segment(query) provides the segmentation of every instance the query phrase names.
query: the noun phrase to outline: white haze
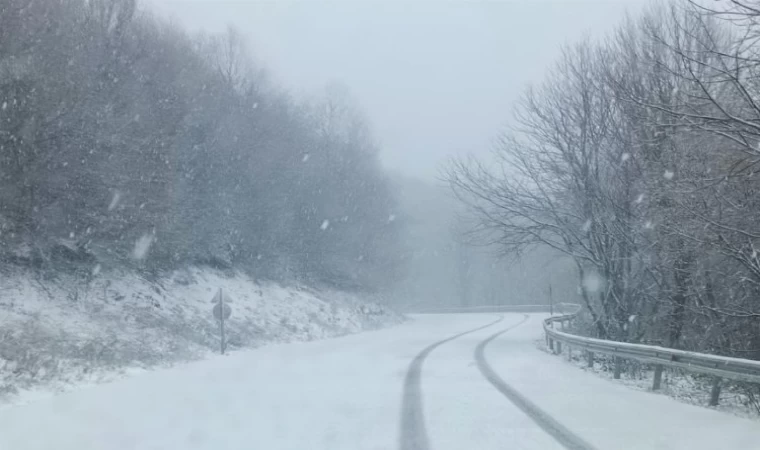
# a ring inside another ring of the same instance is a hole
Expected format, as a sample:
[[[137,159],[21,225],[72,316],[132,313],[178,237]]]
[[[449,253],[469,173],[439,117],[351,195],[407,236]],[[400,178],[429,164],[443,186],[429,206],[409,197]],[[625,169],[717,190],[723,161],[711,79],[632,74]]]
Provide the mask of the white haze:
[[[593,36],[605,33],[622,20],[626,11],[641,8],[643,0],[550,1],[530,0],[480,2],[386,1],[299,1],[143,0],[143,4],[191,29],[222,33],[230,24],[248,37],[253,56],[272,74],[271,78],[298,92],[316,93],[329,83],[339,82],[347,87],[367,114],[382,149],[381,157],[387,167],[410,176],[434,180],[449,156],[470,152],[482,155],[489,151],[493,137],[510,118],[512,108],[527,84],[541,80],[565,44],[573,44],[587,35]]]
[[[145,0],[144,5],[194,31],[220,33],[232,26],[246,36],[248,47],[271,81],[301,96],[318,96],[328,86],[348,93],[366,116],[379,147],[381,161],[395,176],[404,228],[403,244],[407,255],[404,276],[393,289],[395,303],[480,304],[546,301],[549,285],[554,285],[558,298],[566,300],[578,290],[572,266],[542,250],[515,264],[498,256],[496,248],[475,248],[461,243],[462,226],[457,229],[457,216],[463,212],[439,180],[450,158],[472,153],[483,158],[491,150],[493,139],[510,119],[512,109],[527,85],[541,79],[565,46],[588,36],[601,35],[622,19],[627,9],[637,9],[644,3],[639,0],[613,1],[514,1],[510,2],[350,1],[333,2],[257,1]],[[331,224],[325,219],[319,228],[326,232]],[[303,163],[309,162],[309,154],[304,154]]]

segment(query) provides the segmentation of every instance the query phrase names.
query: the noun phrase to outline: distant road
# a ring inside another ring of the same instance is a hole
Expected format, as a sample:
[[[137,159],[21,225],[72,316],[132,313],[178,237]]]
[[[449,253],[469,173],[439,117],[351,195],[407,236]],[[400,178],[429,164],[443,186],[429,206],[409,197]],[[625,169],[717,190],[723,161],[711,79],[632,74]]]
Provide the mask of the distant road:
[[[138,375],[113,383],[87,387],[71,393],[41,399],[24,406],[0,407],[0,449],[29,450],[150,450],[154,449],[223,450],[233,449],[302,450],[478,450],[635,449],[700,450],[757,448],[760,437],[760,423],[705,408],[682,404],[666,397],[632,389],[587,373],[541,350],[541,314],[419,314],[405,324],[388,329],[310,343],[276,345]]]

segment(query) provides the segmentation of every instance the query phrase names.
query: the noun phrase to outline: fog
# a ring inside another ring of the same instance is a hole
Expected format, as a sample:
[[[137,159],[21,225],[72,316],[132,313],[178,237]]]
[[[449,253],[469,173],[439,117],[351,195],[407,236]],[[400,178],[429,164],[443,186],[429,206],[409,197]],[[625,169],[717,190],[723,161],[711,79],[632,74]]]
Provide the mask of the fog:
[[[302,98],[319,97],[328,85],[347,91],[355,108],[366,116],[382,163],[391,176],[403,222],[399,245],[403,256],[393,285],[386,288],[396,304],[484,304],[546,301],[549,285],[555,284],[564,299],[576,294],[571,265],[543,248],[517,259],[493,246],[478,246],[466,237],[466,211],[454,200],[442,179],[450,159],[470,154],[487,160],[496,136],[510,120],[512,108],[528,85],[541,79],[566,44],[605,33],[632,8],[640,8],[641,1],[382,2],[376,1],[339,2],[144,0],[141,6],[193,33],[222,34],[232,27],[244,37],[248,51],[267,81]]]
[[[348,87],[365,111],[381,147],[381,157],[387,168],[433,182],[450,155],[465,153],[485,154],[490,150],[492,139],[510,118],[512,106],[529,83],[540,80],[559,54],[562,46],[588,36],[604,34],[622,19],[626,11],[644,4],[643,0],[446,2],[414,1],[341,1],[337,2],[265,1],[142,0],[144,4],[192,29],[221,33],[230,24],[247,36],[254,56],[272,73],[272,77],[290,89],[306,93],[317,91],[329,82],[340,82]]]
[[[465,304],[545,301],[549,284],[556,283],[565,299],[576,294],[571,265],[563,261],[552,263],[557,255],[541,249],[517,260],[494,247],[475,246],[462,235],[468,228],[460,223],[465,212],[451,197],[441,177],[450,159],[467,154],[487,159],[495,137],[509,122],[513,107],[529,84],[541,79],[566,44],[607,33],[628,11],[642,6],[642,0],[612,1],[396,2],[363,1],[341,2],[228,2],[188,0],[144,0],[144,5],[184,27],[206,33],[223,33],[232,26],[244,35],[254,59],[279,86],[304,97],[317,95],[328,85],[340,85],[368,118],[384,166],[392,175],[407,222],[402,235],[405,252],[404,279],[391,289],[396,303],[428,303]]]
[[[0,5],[0,433],[0,449],[250,448],[367,449],[502,448],[507,441],[523,449],[661,448],[678,449],[755,448],[759,434],[760,388],[760,53],[760,0],[510,0],[1,0]]]

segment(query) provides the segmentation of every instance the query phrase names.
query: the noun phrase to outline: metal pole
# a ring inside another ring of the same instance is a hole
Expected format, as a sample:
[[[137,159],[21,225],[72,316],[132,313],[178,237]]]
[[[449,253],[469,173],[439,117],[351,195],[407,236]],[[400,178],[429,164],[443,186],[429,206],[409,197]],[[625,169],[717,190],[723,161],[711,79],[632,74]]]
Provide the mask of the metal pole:
[[[659,390],[661,386],[662,377],[663,371],[663,365],[659,364],[655,366],[652,391],[653,390]]]
[[[721,377],[715,377],[713,381],[710,398],[709,406],[717,406],[719,402],[719,399],[721,391]]]
[[[550,311],[550,315],[553,316],[553,299],[552,290],[552,286],[550,283],[549,288],[549,295]]]
[[[220,318],[221,350],[221,354],[223,355],[225,351],[225,339],[224,316],[224,302],[222,289],[221,287],[219,291],[220,301],[220,305],[221,313]]]

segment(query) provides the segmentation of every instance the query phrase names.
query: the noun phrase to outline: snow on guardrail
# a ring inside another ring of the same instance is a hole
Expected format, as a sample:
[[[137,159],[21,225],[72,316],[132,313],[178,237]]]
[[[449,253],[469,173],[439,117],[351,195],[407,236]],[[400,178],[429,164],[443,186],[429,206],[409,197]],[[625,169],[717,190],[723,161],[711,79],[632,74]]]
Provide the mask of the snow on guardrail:
[[[574,308],[573,312],[545,319],[543,323],[547,344],[551,351],[558,354],[562,353],[562,343],[570,353],[573,348],[586,350],[589,366],[593,365],[594,352],[615,357],[614,378],[620,378],[622,359],[629,359],[656,365],[653,383],[653,391],[660,388],[663,367],[678,368],[689,372],[713,375],[714,379],[710,402],[711,407],[717,405],[720,392],[720,383],[722,378],[755,383],[760,383],[760,361],[714,355],[680,350],[656,346],[618,342],[579,336],[554,329],[553,324],[558,322],[563,330],[564,324],[573,321],[581,310],[580,305],[564,304],[563,308]]]

